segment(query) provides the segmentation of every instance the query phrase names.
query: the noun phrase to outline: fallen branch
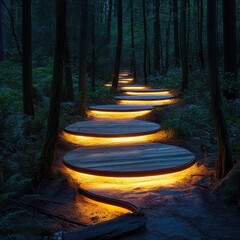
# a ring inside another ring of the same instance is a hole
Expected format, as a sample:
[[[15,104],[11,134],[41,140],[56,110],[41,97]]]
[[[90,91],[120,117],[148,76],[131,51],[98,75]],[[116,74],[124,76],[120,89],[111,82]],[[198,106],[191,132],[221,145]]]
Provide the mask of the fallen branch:
[[[104,240],[113,240],[121,238],[119,237],[124,237],[131,234],[146,230],[145,220],[143,216],[144,215],[137,213],[139,214],[130,214],[124,215],[118,218],[91,226],[76,231],[63,233],[63,239],[66,240],[81,240],[89,240],[93,239]]]

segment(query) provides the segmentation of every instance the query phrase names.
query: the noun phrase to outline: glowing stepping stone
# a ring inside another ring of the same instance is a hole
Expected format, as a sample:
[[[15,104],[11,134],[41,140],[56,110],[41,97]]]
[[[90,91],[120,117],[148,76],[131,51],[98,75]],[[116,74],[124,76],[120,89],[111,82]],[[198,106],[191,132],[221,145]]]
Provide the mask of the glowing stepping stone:
[[[158,106],[172,104],[176,102],[175,98],[176,97],[170,94],[164,94],[166,95],[161,95],[155,96],[157,95],[136,96],[117,96],[113,98],[120,104],[136,104],[141,105],[145,104],[147,105]]]
[[[150,134],[154,133],[160,130],[160,125],[150,122],[137,120],[121,121],[94,120],[88,120],[86,121],[82,121],[74,123],[70,125],[65,128],[65,132],[74,135],[94,137],[105,137],[109,138],[120,137],[125,137],[138,136]]]
[[[170,94],[170,91],[167,89],[155,89],[147,88],[145,89],[136,89],[122,90],[122,91],[124,95],[135,96],[145,96],[156,95],[154,96],[161,95],[165,95]]]
[[[64,156],[63,161],[66,166],[78,172],[101,176],[130,177],[152,176],[175,172],[186,169],[195,163],[195,156],[187,150],[176,146],[154,143],[129,146],[105,147],[99,147],[79,148],[69,152]]]
[[[114,104],[116,105],[101,105],[93,106],[89,107],[88,111],[88,115],[93,117],[102,118],[118,118],[122,119],[133,118],[141,116],[148,114],[152,111],[153,107],[152,106],[130,105],[118,105]]]

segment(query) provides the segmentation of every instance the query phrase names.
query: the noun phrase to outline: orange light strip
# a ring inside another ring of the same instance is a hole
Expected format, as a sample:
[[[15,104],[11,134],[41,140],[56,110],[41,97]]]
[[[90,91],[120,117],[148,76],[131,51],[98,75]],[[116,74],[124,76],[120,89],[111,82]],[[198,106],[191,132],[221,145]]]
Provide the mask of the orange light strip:
[[[75,144],[83,146],[98,146],[115,145],[119,145],[134,144],[146,142],[155,142],[164,139],[170,138],[172,135],[172,133],[168,131],[159,130],[161,131],[159,131],[155,133],[138,136],[122,137],[112,137],[114,138],[106,137],[107,138],[101,137],[92,137],[79,135],[75,135],[64,132],[63,131],[61,137],[67,141],[72,143]]]
[[[158,106],[159,104],[159,106],[164,105],[168,105],[176,103],[178,101],[175,99],[165,99],[161,100],[142,100],[144,101],[138,100],[117,100],[117,103],[119,104],[123,104],[140,105],[154,105]]]
[[[134,96],[146,96],[150,95],[153,96],[151,95],[159,96],[164,95],[168,94],[166,95],[170,94],[170,91],[164,91],[152,92],[148,91],[150,92],[135,92],[127,91],[129,92],[124,92],[125,95]]]
[[[88,112],[88,116],[98,118],[106,118],[123,119],[129,119],[138,117],[143,116],[148,114],[153,110],[145,110],[129,111],[125,111],[124,113],[124,110],[120,112],[113,111],[95,110],[89,110]]]
[[[122,87],[118,87],[122,90],[132,90],[145,89],[148,87],[144,86],[120,86]]]

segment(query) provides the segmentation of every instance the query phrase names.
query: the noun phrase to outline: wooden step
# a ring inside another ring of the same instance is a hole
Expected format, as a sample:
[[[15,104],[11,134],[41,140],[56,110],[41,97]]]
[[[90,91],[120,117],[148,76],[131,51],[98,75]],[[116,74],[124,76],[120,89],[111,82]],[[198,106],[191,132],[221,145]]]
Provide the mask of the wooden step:
[[[155,143],[149,143],[143,144],[125,146],[109,147],[99,147],[79,148],[69,152],[64,156],[63,161],[66,166],[76,171],[93,175],[117,177],[136,177],[158,175],[179,171],[187,168],[194,164],[195,160],[195,156],[187,150],[182,148],[170,145]]]
[[[98,120],[92,119],[94,120],[91,120],[76,122],[66,127],[65,130],[69,134],[86,136],[95,137],[120,137],[139,136],[154,133],[160,130],[160,125],[151,122],[136,120],[116,121]]]

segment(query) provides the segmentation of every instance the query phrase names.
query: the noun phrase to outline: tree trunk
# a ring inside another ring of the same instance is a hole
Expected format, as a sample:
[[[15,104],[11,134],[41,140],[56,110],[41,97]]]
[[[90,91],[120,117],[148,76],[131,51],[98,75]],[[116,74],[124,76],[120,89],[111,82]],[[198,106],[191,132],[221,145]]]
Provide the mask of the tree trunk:
[[[179,42],[179,38],[178,21],[178,0],[173,0],[173,9],[174,25],[174,58],[175,66],[178,67],[180,66],[180,59]]]
[[[87,68],[87,55],[88,27],[88,1],[84,0],[81,0],[81,14],[80,33],[80,48],[79,67],[79,89],[81,101],[80,104],[80,114],[85,115],[86,111],[86,88]]]
[[[40,171],[41,177],[48,177],[52,172],[52,168],[55,156],[55,151],[56,143],[58,138],[58,134],[60,119],[61,99],[63,76],[64,49],[65,43],[66,21],[66,0],[56,0],[56,9],[57,14],[56,23],[56,29],[55,46],[54,61],[53,74],[51,90],[50,106],[49,110],[48,119],[47,130],[43,148],[41,155],[41,162]]]
[[[223,29],[224,51],[224,79],[225,83],[224,92],[224,96],[228,98],[229,99],[236,99],[237,97],[238,90],[237,85],[237,47],[236,24],[236,0],[222,0],[223,18]]]
[[[70,56],[69,51],[69,45],[66,37],[66,41],[64,49],[64,61],[65,79],[64,96],[64,100],[73,102],[74,100],[74,91],[73,87],[72,72]]]
[[[186,0],[181,0],[181,5],[180,12],[181,10],[180,17],[180,24],[181,22],[180,28],[181,36],[180,40],[181,52],[182,78],[182,82],[181,91],[184,91],[188,86],[188,53],[187,48],[186,29]]]
[[[116,50],[115,63],[114,75],[112,83],[112,91],[115,92],[117,91],[118,86],[118,82],[120,67],[121,60],[122,44],[122,0],[117,0],[117,6],[118,24],[118,34],[117,45]]]
[[[93,2],[92,7],[92,72],[91,76],[92,82],[92,91],[95,91],[95,7]]]
[[[203,47],[202,33],[203,31],[203,4],[202,0],[197,0],[197,9],[198,29],[198,56],[200,64],[200,69],[203,70],[204,70],[205,66],[204,56]]]
[[[160,74],[160,25],[159,12],[160,0],[154,0],[155,4],[155,13],[154,30],[154,70],[155,74]]]
[[[111,26],[112,10],[112,1],[114,0],[109,0],[108,11],[107,25],[106,40],[106,45],[109,45],[111,40]]]
[[[217,27],[216,14],[216,0],[208,0],[207,38],[208,38],[208,51],[209,73],[209,80],[210,86],[211,102],[213,113],[213,118],[217,137],[218,147],[217,176],[220,178],[225,176],[231,169],[233,165],[232,162],[231,150],[230,146],[229,137],[225,120],[222,108],[222,101],[220,91],[220,86],[218,74],[218,58],[217,35],[216,31]]]
[[[32,40],[31,19],[31,0],[26,0],[22,2],[22,19],[23,31],[22,35],[23,41],[23,54],[22,58],[23,68],[22,73],[23,71],[23,110],[24,114],[31,116],[34,116],[33,98],[32,93]]]
[[[136,80],[136,65],[135,54],[135,50],[134,33],[134,17],[133,4],[133,0],[130,0],[130,6],[131,22],[131,47],[132,51],[131,64],[131,71],[133,74],[133,78],[135,82]]]
[[[149,45],[148,46],[148,52],[147,57],[148,61],[147,59],[148,69],[148,75],[151,75],[151,53]]]
[[[167,26],[166,31],[166,54],[165,65],[165,69],[166,73],[168,72],[169,64],[169,47],[170,35],[171,19],[172,15],[172,11],[171,0],[169,0],[169,17]]]
[[[146,14],[146,0],[142,0],[143,13],[143,17],[144,33],[144,63],[143,61],[144,69],[144,83],[146,86],[148,82],[147,81],[147,31]]]
[[[6,36],[6,32],[4,27],[2,23],[4,23],[4,15],[6,14],[4,14],[2,2],[0,0],[0,61],[5,60],[7,55],[5,52],[6,48],[6,40],[5,42]]]

